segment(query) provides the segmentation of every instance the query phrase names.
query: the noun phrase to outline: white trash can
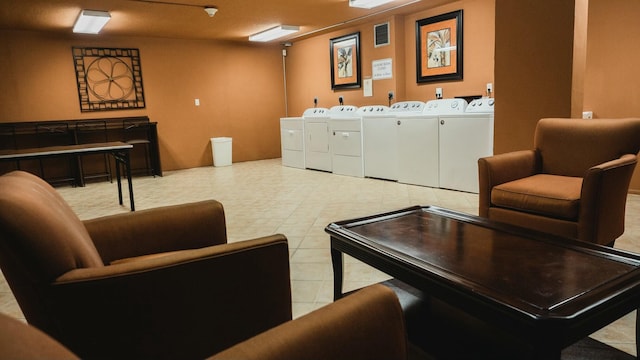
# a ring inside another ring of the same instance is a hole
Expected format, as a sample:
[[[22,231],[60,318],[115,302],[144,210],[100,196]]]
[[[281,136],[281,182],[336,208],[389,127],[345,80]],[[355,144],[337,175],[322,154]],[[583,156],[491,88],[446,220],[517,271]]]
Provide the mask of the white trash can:
[[[213,159],[213,164],[215,167],[228,166],[232,165],[232,138],[228,137],[218,137],[214,138],[211,138],[212,151]]]

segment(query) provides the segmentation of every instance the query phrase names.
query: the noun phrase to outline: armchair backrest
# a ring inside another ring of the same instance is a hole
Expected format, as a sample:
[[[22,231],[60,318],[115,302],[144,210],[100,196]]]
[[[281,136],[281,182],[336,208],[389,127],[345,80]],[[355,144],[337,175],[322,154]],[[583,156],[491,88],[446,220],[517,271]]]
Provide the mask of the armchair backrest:
[[[34,175],[21,171],[14,171],[0,177],[0,266],[28,321],[36,324],[42,316],[43,308],[39,300],[42,296],[43,289],[61,275],[73,269],[91,267],[100,267],[104,265],[86,229],[81,221],[65,201],[48,183]]]
[[[549,118],[540,120],[537,125],[534,138],[534,145],[541,159],[542,173],[567,176],[583,177],[588,169],[594,166],[620,157],[625,154],[637,154],[640,149],[640,119],[592,119],[588,120],[578,119]]]

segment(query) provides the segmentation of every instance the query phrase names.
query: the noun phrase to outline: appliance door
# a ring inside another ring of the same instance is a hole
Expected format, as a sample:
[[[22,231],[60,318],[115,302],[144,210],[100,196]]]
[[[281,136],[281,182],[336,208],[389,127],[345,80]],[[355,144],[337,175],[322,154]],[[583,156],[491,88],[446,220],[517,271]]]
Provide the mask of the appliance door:
[[[364,177],[370,177],[397,181],[397,162],[398,158],[397,151],[398,144],[397,137],[397,126],[395,117],[383,117],[379,118],[363,118]]]
[[[438,174],[439,164],[439,153],[438,118],[434,116],[429,117],[421,117],[399,118],[398,133],[398,181],[403,183],[434,187],[439,187],[439,178]]]
[[[306,121],[305,126],[305,150],[306,168],[328,171],[332,171],[331,162],[331,157],[329,145],[329,133],[327,121],[321,122]]]
[[[467,116],[440,118],[440,187],[450,189],[478,193],[478,173],[477,162],[479,158],[493,155],[493,116],[489,115]]]
[[[303,119],[295,120],[288,119],[286,120],[281,120],[281,141],[282,165],[292,167],[301,168],[305,168],[304,142]]]

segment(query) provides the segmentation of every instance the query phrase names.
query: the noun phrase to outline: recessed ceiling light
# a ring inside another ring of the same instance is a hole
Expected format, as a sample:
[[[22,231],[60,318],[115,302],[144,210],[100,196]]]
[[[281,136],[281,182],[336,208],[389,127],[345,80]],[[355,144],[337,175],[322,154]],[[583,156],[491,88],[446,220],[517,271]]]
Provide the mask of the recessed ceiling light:
[[[362,8],[369,9],[388,3],[394,1],[392,0],[349,0],[349,6],[352,7]]]
[[[98,34],[101,30],[111,18],[109,12],[105,11],[87,10],[82,10],[74,26],[73,31],[75,33]]]
[[[259,42],[265,42],[280,38],[299,31],[299,26],[283,25],[278,26],[249,36],[249,40]]]

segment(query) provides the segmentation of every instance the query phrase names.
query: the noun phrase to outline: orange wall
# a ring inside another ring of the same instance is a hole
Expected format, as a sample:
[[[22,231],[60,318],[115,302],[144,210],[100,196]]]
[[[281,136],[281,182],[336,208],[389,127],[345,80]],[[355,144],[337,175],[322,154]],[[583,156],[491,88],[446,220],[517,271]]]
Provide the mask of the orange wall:
[[[546,117],[567,117],[571,116],[572,74],[573,60],[574,2],[549,0],[526,1],[496,0],[495,74],[497,91],[495,115],[494,152],[499,153],[532,148],[534,129],[539,119]]]
[[[280,157],[280,137],[278,120],[284,113],[284,90],[282,72],[282,58],[279,46],[254,46],[203,41],[145,38],[131,38],[79,37],[17,31],[0,31],[0,77],[5,80],[0,83],[0,122],[30,121],[147,115],[158,124],[163,170],[188,168],[212,164],[210,137],[229,136],[233,138],[233,162]],[[146,109],[84,113],[80,112],[71,50],[71,46],[130,47],[140,49]],[[201,106],[194,106],[194,98],[200,98]]]
[[[600,1],[589,1],[586,66],[584,78],[584,88],[583,111],[593,111],[596,118],[640,117],[640,73],[637,69],[640,56],[640,48],[634,45],[640,37],[640,24],[636,16],[640,13],[640,2],[625,0],[611,0],[606,2]],[[634,193],[640,193],[640,167],[637,167],[630,186]]]
[[[289,116],[299,116],[306,108],[313,107],[313,98],[318,97],[319,101],[318,106],[328,108],[338,104],[338,97],[342,95],[346,104],[360,106],[374,104],[388,104],[388,91],[394,91],[395,101],[416,100],[427,101],[435,98],[435,87],[443,87],[444,97],[472,95],[483,95],[487,82],[493,82],[494,26],[494,0],[466,0],[430,9],[425,2],[425,10],[404,16],[396,16],[294,42],[287,58],[287,69],[289,109]],[[463,8],[464,79],[460,81],[420,84],[416,83],[415,24],[417,20],[438,15]],[[388,58],[392,58],[394,79],[377,80],[373,81],[373,97],[364,97],[362,89],[331,91],[329,60],[329,42],[331,38],[359,32],[362,63],[362,79],[370,78],[372,74],[371,61]],[[373,26],[388,21],[390,24],[392,40],[391,45],[375,48],[373,42]]]
[[[405,28],[407,41],[405,51],[406,83],[407,92],[405,100],[418,100],[425,101],[435,99],[435,88],[440,86],[443,90],[443,97],[452,98],[457,96],[480,95],[486,95],[486,83],[494,83],[495,16],[495,0],[468,0],[457,2],[427,10],[415,14],[407,15],[405,23]],[[463,9],[463,81],[457,81],[416,84],[415,21],[453,11]],[[499,87],[494,85],[494,91],[500,91]]]
[[[511,0],[461,0],[448,5],[431,8],[424,1],[424,10],[404,16],[395,16],[295,42],[286,56],[288,116],[297,116],[313,104],[313,97],[319,97],[319,106],[330,107],[338,103],[338,96],[343,96],[348,105],[387,104],[387,91],[395,92],[395,101],[433,99],[435,86],[443,88],[445,97],[484,94],[486,82],[493,82],[496,96],[495,153],[532,147],[534,125],[540,117],[575,115],[587,109],[599,118],[640,116],[639,88],[640,72],[634,70],[640,50],[631,45],[640,37],[640,25],[633,17],[640,12],[639,2],[624,0],[598,1],[580,0],[561,2],[550,0],[515,2]],[[109,38],[0,30],[0,122],[46,120],[145,115],[158,122],[164,170],[203,166],[212,164],[209,137],[233,136],[233,162],[280,157],[278,118],[285,116],[282,54],[280,45],[257,46],[206,41],[145,38]],[[147,109],[80,114],[70,46],[134,47],[140,49]],[[464,9],[464,80],[431,84],[417,84],[415,77],[415,21],[459,9]],[[357,31],[361,32],[362,78],[371,77],[371,60],[393,58],[394,79],[373,81],[374,97],[364,97],[361,89],[334,91],[330,90],[329,39]],[[392,40],[390,46],[373,47],[373,24],[390,21]],[[640,191],[640,169],[637,169],[630,188]],[[201,107],[194,107],[194,98],[201,99]]]

